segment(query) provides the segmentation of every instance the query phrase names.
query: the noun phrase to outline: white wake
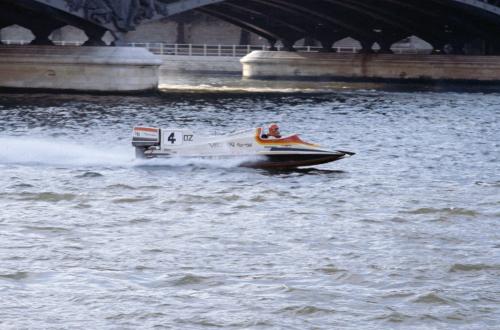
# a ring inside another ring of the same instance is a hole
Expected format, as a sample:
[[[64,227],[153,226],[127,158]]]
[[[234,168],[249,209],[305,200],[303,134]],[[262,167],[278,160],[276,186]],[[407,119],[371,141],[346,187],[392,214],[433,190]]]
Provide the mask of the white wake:
[[[131,163],[134,158],[133,149],[124,147],[109,147],[90,145],[86,145],[70,141],[59,139],[29,138],[28,137],[0,137],[0,164],[18,164],[63,165],[86,166],[106,165],[119,166]]]
[[[123,145],[106,146],[93,144],[84,144],[61,139],[19,137],[0,137],[0,164],[63,166],[73,166],[77,167],[86,166],[114,166],[118,167],[151,166],[186,167],[184,166],[201,167],[228,168],[237,167],[246,162],[256,160],[256,157],[237,157],[229,159],[215,158],[201,158],[196,157],[190,158],[135,159],[135,152],[133,147],[122,141]]]

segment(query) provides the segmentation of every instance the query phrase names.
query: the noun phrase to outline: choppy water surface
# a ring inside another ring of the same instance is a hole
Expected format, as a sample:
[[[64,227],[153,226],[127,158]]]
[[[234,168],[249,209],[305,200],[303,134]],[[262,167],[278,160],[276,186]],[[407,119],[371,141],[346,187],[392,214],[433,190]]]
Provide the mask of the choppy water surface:
[[[147,96],[100,96],[0,94],[0,328],[128,328],[331,329],[335,328],[368,329],[496,329],[500,323],[500,166],[500,94],[360,91],[353,90],[322,93],[226,94],[216,92]],[[239,168],[234,163],[213,162],[135,163],[130,141],[131,127],[136,124],[187,127],[204,134],[223,133],[277,121],[285,132],[303,132],[302,136],[328,147],[357,152],[353,158],[306,170],[279,172]]]

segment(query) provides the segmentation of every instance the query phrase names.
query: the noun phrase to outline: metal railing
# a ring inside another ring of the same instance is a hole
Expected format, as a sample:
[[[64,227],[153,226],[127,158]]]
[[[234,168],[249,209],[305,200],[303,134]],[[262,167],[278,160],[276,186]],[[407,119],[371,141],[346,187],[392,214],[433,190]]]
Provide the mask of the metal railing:
[[[137,47],[143,47],[155,54],[162,55],[206,56],[217,56],[242,57],[255,50],[269,50],[271,47],[264,45],[260,46],[254,45],[230,45],[186,44],[145,43],[127,43],[126,46]],[[403,44],[392,48],[393,52],[397,54],[407,54],[428,53],[432,49],[420,49],[411,44]],[[356,53],[360,51],[361,47],[351,46],[344,46],[342,47],[332,47],[338,53]],[[294,46],[295,50],[299,52],[320,52],[323,48],[312,46]],[[276,46],[277,51],[285,49],[281,46]]]
[[[26,45],[30,44],[31,40],[7,40],[3,39],[2,41],[1,39],[1,43],[7,45]],[[81,41],[54,41],[52,42],[56,45],[69,46],[80,46],[85,42]]]
[[[270,47],[265,45],[225,45],[193,44],[175,44],[153,43],[128,43],[127,46],[136,47],[142,47],[146,48],[153,53],[160,55],[174,55],[197,56],[217,56],[240,57],[245,55],[255,50],[270,50]],[[295,47],[296,51],[309,52],[318,52],[322,47],[303,46]],[[357,51],[357,49],[353,47],[338,47],[336,51],[353,53]],[[278,51],[285,49],[279,45],[275,47]]]
[[[197,56],[221,56],[240,57],[245,55],[254,50],[262,50],[269,49],[265,46],[245,45],[230,45],[186,44],[147,43],[134,43],[136,42],[124,44],[127,46],[136,47],[143,47],[155,54],[162,55],[174,55]]]
[[[246,55],[255,50],[270,50],[270,47],[266,45],[224,45],[194,44],[178,44],[156,43],[143,43],[133,42],[121,44],[120,46],[138,47],[142,47],[147,49],[153,53],[159,55],[173,55],[196,56],[214,56],[241,57]],[[393,52],[397,54],[419,54],[428,53],[432,50],[428,49],[417,48],[412,44],[401,44],[393,47]],[[332,47],[338,53],[355,53],[359,52],[361,48],[356,46]],[[294,46],[295,50],[301,52],[319,52],[323,48],[312,46]],[[80,46],[84,43],[81,41],[54,41],[54,45],[67,46]],[[8,45],[25,45],[31,42],[28,40],[2,40],[2,43]],[[285,49],[279,45],[275,47],[278,51]]]

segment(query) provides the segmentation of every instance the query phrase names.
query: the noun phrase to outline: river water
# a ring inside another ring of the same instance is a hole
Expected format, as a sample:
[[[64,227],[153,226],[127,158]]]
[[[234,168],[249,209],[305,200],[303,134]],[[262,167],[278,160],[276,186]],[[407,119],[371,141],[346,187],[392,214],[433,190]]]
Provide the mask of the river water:
[[[200,86],[193,77],[154,96],[124,96],[29,94],[0,93],[0,328],[105,329],[165,328],[175,329],[498,329],[500,318],[500,93],[432,90],[407,86],[400,90],[373,85],[320,84],[310,86],[268,83],[236,83],[228,87],[224,77]],[[273,122],[279,122],[283,133],[301,132],[302,137],[330,148],[357,152],[353,157],[333,163],[296,171],[270,171],[237,167],[237,162],[205,161],[137,162],[129,142],[133,124],[192,128],[198,134],[221,134]]]

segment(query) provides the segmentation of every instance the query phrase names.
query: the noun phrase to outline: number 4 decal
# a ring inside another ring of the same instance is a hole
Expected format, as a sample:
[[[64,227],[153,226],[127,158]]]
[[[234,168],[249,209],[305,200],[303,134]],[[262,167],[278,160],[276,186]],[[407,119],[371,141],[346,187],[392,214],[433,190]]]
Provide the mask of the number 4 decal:
[[[167,140],[171,142],[171,144],[174,144],[176,140],[175,137],[175,133],[173,132],[168,136]]]
[[[163,141],[164,145],[168,145],[173,146],[181,145],[183,143],[182,132],[183,131],[172,131],[168,130],[163,132]]]

